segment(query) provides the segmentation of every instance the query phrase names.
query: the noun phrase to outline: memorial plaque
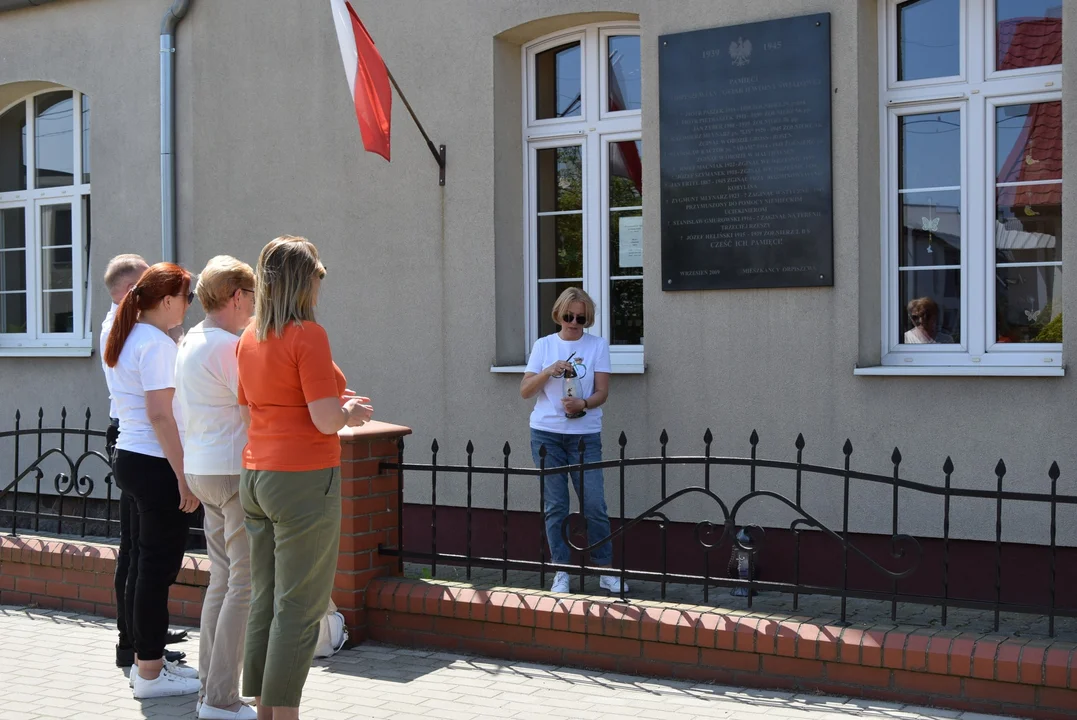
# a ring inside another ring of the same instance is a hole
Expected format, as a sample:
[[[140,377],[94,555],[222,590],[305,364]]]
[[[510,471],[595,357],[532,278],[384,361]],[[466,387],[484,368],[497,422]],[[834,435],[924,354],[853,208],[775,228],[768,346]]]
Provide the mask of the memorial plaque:
[[[828,286],[833,285],[833,239],[831,143],[830,14],[814,15],[666,35],[659,38],[660,142],[662,212],[662,288],[680,290]]]

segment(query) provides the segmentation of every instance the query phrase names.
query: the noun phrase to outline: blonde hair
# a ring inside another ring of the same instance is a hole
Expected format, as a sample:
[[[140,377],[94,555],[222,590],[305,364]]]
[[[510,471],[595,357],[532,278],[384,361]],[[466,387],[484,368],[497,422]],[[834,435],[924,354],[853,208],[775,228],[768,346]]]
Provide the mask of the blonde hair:
[[[130,280],[131,276],[138,275],[132,279],[136,282],[149,266],[142,256],[135,254],[121,254],[112,258],[107,265],[104,275],[104,284],[111,294],[123,281]]]
[[[300,326],[303,321],[314,321],[315,290],[314,285],[315,276],[324,277],[325,269],[320,261],[316,247],[305,238],[285,235],[268,242],[260,253],[255,276],[255,328],[257,341],[264,341],[272,333],[280,337],[288,323],[293,322]]]
[[[583,327],[592,327],[595,321],[596,310],[594,301],[585,291],[577,287],[570,287],[563,291],[554,303],[551,314],[554,324],[563,325],[563,315],[567,312],[569,305],[580,301],[585,307],[585,313],[587,320]]]
[[[198,298],[206,312],[212,312],[224,308],[237,290],[254,291],[255,279],[254,270],[247,264],[229,255],[219,255],[210,259],[200,275],[195,290]]]

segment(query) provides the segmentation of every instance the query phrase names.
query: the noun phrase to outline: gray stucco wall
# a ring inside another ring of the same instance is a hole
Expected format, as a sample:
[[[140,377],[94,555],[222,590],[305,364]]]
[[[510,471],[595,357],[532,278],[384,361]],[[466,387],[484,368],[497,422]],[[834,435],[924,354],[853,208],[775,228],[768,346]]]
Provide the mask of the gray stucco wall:
[[[253,263],[262,244],[281,233],[304,234],[318,245],[329,271],[319,310],[351,387],[374,398],[377,418],[413,427],[408,459],[426,459],[431,439],[439,439],[443,459],[461,461],[468,438],[477,445],[476,462],[501,463],[500,447],[508,439],[518,463],[528,465],[527,403],[517,395],[519,376],[490,374],[489,365],[512,359],[504,339],[522,331],[522,319],[513,316],[511,290],[523,277],[511,249],[521,236],[519,184],[507,187],[520,158],[520,139],[512,136],[519,98],[519,43],[566,25],[558,15],[604,11],[638,14],[642,30],[643,125],[645,268],[646,374],[614,376],[605,421],[607,455],[614,453],[618,431],[628,433],[630,454],[656,454],[661,429],[669,430],[671,454],[700,453],[704,428],[714,430],[716,454],[747,454],[749,432],[759,429],[761,455],[792,460],[797,432],[805,434],[810,462],[839,464],[845,438],[854,444],[854,467],[888,473],[893,446],[901,447],[907,477],[941,484],[943,460],[953,456],[955,486],[992,487],[995,462],[1005,456],[1011,489],[1046,490],[1049,463],[1077,468],[1069,414],[1075,391],[1074,379],[853,377],[853,367],[878,358],[879,219],[876,0],[622,0],[615,5],[591,0],[359,0],[353,3],[434,140],[448,145],[448,183],[439,189],[435,164],[400,102],[395,101],[392,164],[362,151],[327,3],[241,0],[196,3],[179,30],[178,83],[179,260],[195,271],[216,253],[229,252]],[[835,257],[834,288],[666,293],[660,288],[657,38],[660,34],[816,12],[832,12]],[[157,28],[166,0],[66,2],[0,16],[0,83],[43,78],[77,88],[93,97],[94,278],[109,255],[128,249],[158,255]],[[104,403],[97,357],[78,360],[0,360],[0,378],[13,405]],[[889,492],[879,489],[854,492],[854,529],[888,528]],[[941,501],[904,496],[908,532],[938,534],[941,526]],[[1046,514],[1014,506],[1004,516],[1009,540],[1045,540]],[[993,509],[986,504],[956,510],[953,527],[960,536],[993,537]],[[657,473],[635,472],[629,512],[657,499]],[[818,510],[830,522],[840,519],[822,482],[812,486]],[[1074,52],[1067,51],[1065,105],[1074,105]],[[426,501],[424,479],[414,473],[408,479],[408,500]],[[538,491],[520,490],[518,507],[536,508]],[[438,499],[462,503],[463,493],[443,483]],[[1066,4],[1067,39],[1077,27],[1077,5]],[[476,491],[489,504],[501,503],[493,483]],[[1077,145],[1073,123],[1066,125],[1066,160]],[[94,315],[98,322],[106,305],[103,291],[94,291]],[[1069,163],[1065,198],[1072,198],[1077,165]],[[755,519],[775,523],[784,516],[762,507]],[[1076,217],[1066,219],[1065,243],[1073,242]],[[671,488],[699,476],[674,472]],[[1065,305],[1077,303],[1077,289],[1066,285]],[[698,517],[701,511],[685,507],[680,516]],[[554,17],[545,27],[525,24]]]

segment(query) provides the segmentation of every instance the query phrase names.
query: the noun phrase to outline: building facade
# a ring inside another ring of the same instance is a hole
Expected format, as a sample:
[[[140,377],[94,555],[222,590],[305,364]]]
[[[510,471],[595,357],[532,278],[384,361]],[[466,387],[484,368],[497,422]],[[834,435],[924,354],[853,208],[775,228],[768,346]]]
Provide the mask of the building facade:
[[[196,273],[212,255],[229,252],[253,264],[263,243],[283,233],[302,234],[317,244],[329,271],[318,310],[351,387],[373,398],[377,418],[410,426],[409,459],[424,460],[435,437],[443,459],[462,459],[467,440],[476,443],[476,462],[499,463],[507,440],[518,464],[529,465],[528,412],[517,388],[531,343],[554,328],[548,317],[553,298],[568,284],[582,285],[599,303],[597,331],[611,342],[614,371],[604,425],[607,454],[624,431],[630,454],[656,455],[661,430],[669,432],[669,454],[702,454],[704,430],[712,429],[714,454],[743,455],[756,428],[761,456],[789,459],[802,432],[808,461],[839,465],[847,437],[859,469],[887,472],[893,447],[903,451],[902,476],[938,485],[946,457],[954,460],[954,486],[993,488],[997,460],[1006,458],[1008,490],[1047,491],[1052,460],[1063,468],[1063,489],[1077,461],[1069,417],[1076,393],[1065,309],[1077,303],[1077,289],[1063,280],[1063,248],[1077,236],[1077,217],[1062,211],[1077,186],[1077,135],[1065,109],[1075,104],[1077,4],[1053,0],[625,0],[409,0],[352,2],[434,142],[448,147],[444,187],[428,148],[399,102],[394,110],[392,163],[363,152],[327,2],[194,0],[176,35],[176,216],[178,261]],[[100,280],[107,258],[124,251],[161,259],[159,27],[167,0],[59,0],[0,14],[0,381],[9,410],[88,406],[104,417],[108,401],[93,337],[110,303]],[[671,33],[815,13],[831,15],[833,286],[789,289],[665,291],[662,282],[659,44]],[[1045,542],[1044,513],[1015,505],[1006,509],[1007,538],[1015,542]],[[889,520],[889,501],[867,490],[852,497],[855,530],[873,531]],[[938,536],[942,511],[920,498],[903,532]],[[954,521],[957,536],[993,539],[994,513],[987,507]],[[939,310],[929,343],[918,337],[909,302],[931,296]],[[632,476],[628,512],[653,502],[654,478]],[[417,475],[408,484],[409,502],[428,502],[428,482]],[[537,508],[537,489],[522,488],[512,505]],[[445,486],[438,502],[462,503],[462,488]],[[761,506],[757,521],[782,525],[784,515]],[[493,487],[478,489],[480,504],[501,502]],[[698,479],[686,469],[670,477],[674,485]],[[707,515],[691,507],[676,511],[687,520]]]

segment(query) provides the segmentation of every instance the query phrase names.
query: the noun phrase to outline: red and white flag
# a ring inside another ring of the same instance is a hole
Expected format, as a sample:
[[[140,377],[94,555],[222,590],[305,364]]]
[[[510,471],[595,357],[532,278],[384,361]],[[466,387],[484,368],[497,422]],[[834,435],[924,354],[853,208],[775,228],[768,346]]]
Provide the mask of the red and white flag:
[[[390,138],[392,93],[387,68],[371,37],[350,4],[344,0],[330,0],[337,37],[343,61],[349,89],[351,93],[362,138],[365,149],[390,160]]]

